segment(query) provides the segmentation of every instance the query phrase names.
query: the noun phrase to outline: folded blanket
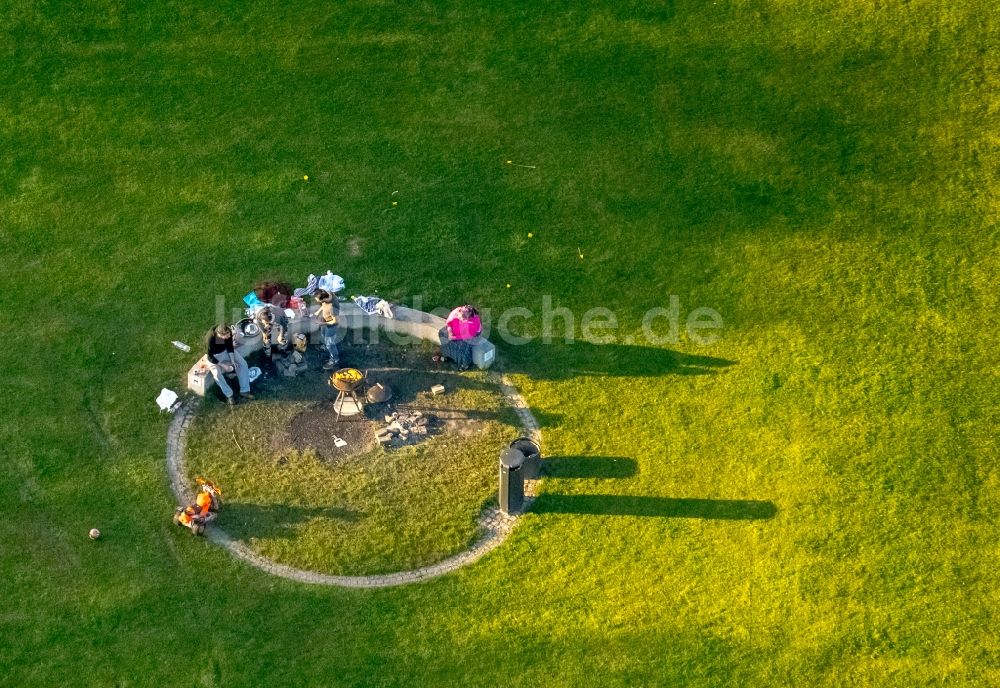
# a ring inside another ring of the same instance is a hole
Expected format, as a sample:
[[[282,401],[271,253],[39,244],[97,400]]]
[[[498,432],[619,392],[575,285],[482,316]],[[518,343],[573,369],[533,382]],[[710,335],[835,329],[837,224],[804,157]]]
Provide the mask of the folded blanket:
[[[309,274],[307,281],[307,287],[294,289],[293,296],[301,297],[314,294],[318,287],[318,279],[314,274]]]
[[[370,315],[376,314],[391,320],[394,316],[391,304],[377,296],[356,296],[352,299],[354,303],[366,313]]]

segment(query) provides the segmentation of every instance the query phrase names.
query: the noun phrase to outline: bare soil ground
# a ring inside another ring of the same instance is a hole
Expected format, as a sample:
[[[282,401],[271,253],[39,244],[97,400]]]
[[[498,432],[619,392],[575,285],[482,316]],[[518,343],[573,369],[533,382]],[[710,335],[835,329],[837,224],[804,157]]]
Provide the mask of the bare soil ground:
[[[487,422],[497,416],[495,412],[463,407],[461,394],[457,399],[453,393],[461,389],[458,384],[476,388],[478,383],[454,375],[450,366],[434,363],[431,359],[435,347],[421,343],[401,346],[390,342],[352,341],[353,332],[341,344],[341,362],[344,367],[355,367],[366,373],[368,383],[358,392],[362,399],[368,386],[381,383],[391,389],[392,397],[383,403],[365,403],[364,414],[357,416],[344,416],[337,422],[333,401],[337,392],[326,383],[330,373],[321,369],[325,354],[319,347],[311,346],[306,355],[310,370],[292,379],[282,378],[263,358],[259,361],[265,376],[257,385],[266,394],[313,401],[281,427],[271,428],[271,446],[278,462],[288,451],[311,452],[330,466],[367,453],[377,447],[376,432],[388,424],[384,417],[398,411],[420,410],[429,420],[427,436],[412,437],[407,446],[444,434],[462,438],[474,437],[484,432]],[[447,391],[443,397],[428,397],[429,389],[436,384],[443,384]],[[397,449],[405,443],[395,442],[385,445],[385,450]],[[347,443],[338,447],[338,437]]]

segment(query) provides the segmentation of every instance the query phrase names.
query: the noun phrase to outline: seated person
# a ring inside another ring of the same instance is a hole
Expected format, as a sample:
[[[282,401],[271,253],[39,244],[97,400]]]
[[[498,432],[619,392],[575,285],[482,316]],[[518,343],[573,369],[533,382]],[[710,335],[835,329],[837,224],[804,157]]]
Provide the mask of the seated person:
[[[221,501],[221,493],[215,485],[209,481],[202,481],[202,488],[197,495],[195,503],[184,507],[178,507],[174,516],[174,523],[181,526],[186,527],[198,534],[203,533],[207,523],[214,519],[220,507]]]
[[[232,329],[225,325],[218,325],[207,333],[205,340],[209,370],[226,399],[227,403],[231,405],[235,403],[233,390],[225,379],[225,372],[235,372],[239,381],[240,395],[249,400],[253,399],[250,389],[249,368],[244,358],[234,348]]]
[[[287,331],[287,319],[283,311],[272,306],[268,306],[258,310],[254,316],[254,320],[261,332],[263,340],[265,355],[269,360],[272,356],[272,340],[277,344],[280,353],[288,350]]]
[[[471,343],[481,332],[481,319],[475,308],[469,304],[453,309],[446,320],[446,326],[439,331],[439,337],[441,344],[441,350],[434,360],[439,362],[449,358],[458,364],[460,370],[467,370],[472,364],[473,352]]]

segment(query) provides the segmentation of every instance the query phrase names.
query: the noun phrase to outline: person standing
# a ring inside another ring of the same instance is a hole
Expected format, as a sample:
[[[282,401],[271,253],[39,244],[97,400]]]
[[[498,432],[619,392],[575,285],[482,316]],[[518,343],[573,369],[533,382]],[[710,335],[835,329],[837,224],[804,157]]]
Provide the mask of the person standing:
[[[323,370],[333,370],[339,365],[339,352],[337,344],[337,326],[339,319],[339,300],[336,295],[324,289],[318,289],[315,295],[316,301],[320,304],[320,308],[316,311],[316,315],[320,322],[321,335],[329,357],[327,361],[323,366]]]
[[[262,335],[265,356],[269,361],[272,357],[272,343],[276,344],[280,354],[286,353],[288,346],[287,335],[288,321],[283,311],[272,306],[267,306],[258,310],[255,315],[255,321]]]
[[[205,338],[208,366],[213,377],[226,398],[226,402],[232,406],[235,402],[233,390],[225,379],[225,373],[235,371],[239,384],[239,390],[241,397],[251,401],[254,397],[250,392],[249,368],[245,360],[234,348],[232,328],[225,325],[218,325],[209,331]]]

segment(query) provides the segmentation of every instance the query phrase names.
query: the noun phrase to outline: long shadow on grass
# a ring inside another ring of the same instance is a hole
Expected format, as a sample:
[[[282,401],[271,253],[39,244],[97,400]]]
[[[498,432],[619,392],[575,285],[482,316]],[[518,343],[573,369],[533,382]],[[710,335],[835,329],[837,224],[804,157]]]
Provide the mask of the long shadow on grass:
[[[723,500],[613,495],[590,495],[544,494],[537,498],[531,509],[535,513],[548,513],[677,518],[690,518],[714,520],[764,520],[772,518],[777,512],[777,508],[771,501],[747,500]]]
[[[715,375],[736,364],[736,361],[721,358],[683,353],[663,348],[618,344],[594,344],[582,341],[551,343],[533,341],[525,345],[505,347],[505,354],[511,362],[511,368],[537,379],[561,380],[580,376],[601,377],[656,377],[670,375],[684,376],[701,375]]]
[[[316,518],[338,519],[344,522],[354,522],[364,517],[364,513],[338,507],[299,507],[282,504],[269,504],[231,503],[227,502],[219,517],[219,526],[230,530],[232,535],[239,538],[254,537],[272,539],[293,537],[298,533],[295,526]]]
[[[637,463],[633,458],[615,457],[556,456],[558,457],[545,457],[543,463],[543,473],[547,478],[578,479],[617,479],[633,477],[638,471]]]

